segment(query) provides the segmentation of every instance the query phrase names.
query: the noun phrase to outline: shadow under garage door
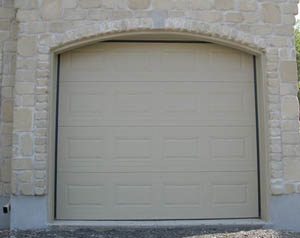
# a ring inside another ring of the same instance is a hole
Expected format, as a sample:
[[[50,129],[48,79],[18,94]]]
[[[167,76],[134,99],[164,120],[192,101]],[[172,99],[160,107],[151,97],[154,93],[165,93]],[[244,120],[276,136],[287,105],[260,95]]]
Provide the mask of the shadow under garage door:
[[[253,56],[236,50],[212,44],[198,43],[108,42],[99,43],[62,54],[60,64],[59,99],[57,155],[57,184],[56,219],[93,220],[199,219],[220,218],[245,218],[258,217],[258,186],[254,81],[253,64]]]

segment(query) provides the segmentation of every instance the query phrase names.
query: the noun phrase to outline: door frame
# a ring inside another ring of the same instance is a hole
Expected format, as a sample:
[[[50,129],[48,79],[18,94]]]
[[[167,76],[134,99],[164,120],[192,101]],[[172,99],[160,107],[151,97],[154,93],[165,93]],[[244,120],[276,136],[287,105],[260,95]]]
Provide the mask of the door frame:
[[[188,43],[207,42],[225,46],[225,47],[234,48],[253,55],[254,71],[256,126],[256,134],[258,167],[257,170],[258,174],[259,218],[264,221],[269,221],[268,201],[270,193],[269,185],[270,177],[268,167],[268,154],[266,148],[268,142],[266,106],[266,102],[265,91],[266,93],[265,77],[263,69],[265,64],[265,57],[262,52],[253,50],[247,47],[242,46],[233,42],[229,44],[228,43],[218,39],[200,36],[195,34],[185,33],[164,33],[162,38],[162,31],[152,32],[125,33],[99,37],[96,39],[86,40],[56,49],[51,54],[51,69],[49,91],[49,137],[48,146],[49,150],[48,177],[48,220],[50,223],[56,221],[55,212],[56,190],[57,177],[56,174],[57,144],[56,146],[58,127],[57,129],[58,110],[59,100],[58,96],[59,88],[59,80],[60,54],[73,49],[98,42],[111,41],[157,41],[183,43]],[[241,218],[240,220],[245,220]]]

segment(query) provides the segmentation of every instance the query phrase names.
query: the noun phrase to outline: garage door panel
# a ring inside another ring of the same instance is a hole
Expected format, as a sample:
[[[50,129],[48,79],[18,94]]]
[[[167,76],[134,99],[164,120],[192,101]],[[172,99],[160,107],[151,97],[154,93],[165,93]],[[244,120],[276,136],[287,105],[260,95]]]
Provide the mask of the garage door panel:
[[[151,73],[139,72],[134,73],[130,72],[126,73],[128,76],[128,78],[124,79],[124,73],[113,72],[109,73],[97,72],[71,72],[66,76],[62,74],[61,79],[64,82],[82,82],[82,81],[94,83],[95,82],[127,82],[129,77],[131,83],[132,82],[181,82],[186,79],[186,72],[159,72],[160,76],[161,77],[157,78],[157,70],[155,73]],[[237,72],[232,75],[226,75],[226,72],[222,71],[218,71],[216,67],[213,68],[214,71],[199,75],[199,72],[190,72],[188,80],[190,82],[226,82],[230,83],[251,82],[251,78],[243,73]]]
[[[255,194],[257,181],[255,172],[217,173],[210,173],[204,172],[199,174],[187,173],[150,173],[145,176],[139,173],[128,174],[124,173],[87,174],[83,173],[59,173],[59,179],[66,183],[59,185],[59,190],[63,195],[62,203],[58,208],[58,217],[61,213],[66,219],[80,216],[80,219],[173,219],[197,219],[201,213],[201,218],[217,218],[226,217],[230,218],[245,217],[257,217],[257,209],[253,209],[249,212],[250,207],[257,208],[257,198],[251,194]],[[86,211],[89,211],[89,215],[85,217]]]
[[[254,93],[253,84],[219,83],[193,83],[189,82],[175,83],[136,83],[128,82],[126,83],[62,83],[60,89],[61,101],[59,126],[77,126],[136,125],[235,125],[254,125],[255,120],[254,101],[253,102]]]
[[[102,43],[100,48],[92,50],[87,48],[72,51],[64,54],[62,59],[63,67],[61,71],[63,81],[80,81],[84,80],[96,82],[101,81],[124,81],[124,73],[126,73],[131,80],[138,81],[180,81],[186,78],[186,73],[189,73],[189,80],[194,81],[219,81],[250,82],[253,71],[249,67],[252,63],[252,57],[245,53],[232,49],[222,47],[211,44],[169,44],[166,48],[166,44],[137,44],[119,43],[112,47],[110,43]],[[158,71],[161,75],[161,78],[153,77]],[[84,63],[81,58],[85,59]],[[223,74],[229,72],[231,74]]]
[[[256,170],[256,153],[254,148],[256,148],[255,128],[251,127],[233,127],[229,128],[223,127],[154,127],[104,127],[100,128],[88,127],[62,127],[59,131],[59,144],[62,145],[59,149],[58,153],[60,157],[58,171],[111,172],[158,171],[241,171]]]
[[[201,219],[236,218],[254,218],[259,216],[255,107],[253,71],[253,57],[245,53],[213,44],[155,43],[110,43],[106,42],[85,47],[62,54],[60,67],[57,157],[57,219],[88,220]]]

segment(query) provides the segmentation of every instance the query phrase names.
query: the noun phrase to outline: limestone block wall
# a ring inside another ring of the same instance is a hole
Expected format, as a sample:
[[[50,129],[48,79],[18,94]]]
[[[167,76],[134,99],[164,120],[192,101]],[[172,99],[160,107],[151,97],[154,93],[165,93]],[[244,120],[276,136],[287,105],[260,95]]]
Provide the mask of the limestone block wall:
[[[186,32],[234,42],[239,45],[254,49],[263,53],[265,57],[265,64],[264,71],[266,87],[264,94],[267,101],[266,109],[268,118],[267,131],[268,142],[267,147],[270,170],[270,186],[272,194],[276,195],[300,192],[300,141],[298,116],[297,81],[293,26],[295,22],[294,16],[297,12],[297,6],[298,0],[15,0],[16,18],[18,24],[17,57],[15,85],[14,92],[12,170],[12,194],[17,195],[43,195],[47,193],[48,163],[53,158],[49,157],[48,139],[49,119],[49,98],[50,72],[50,56],[52,51],[58,47],[78,42],[89,38],[121,32],[161,30],[172,32]],[[3,53],[8,46],[13,43],[7,35],[6,40],[1,41],[2,51],[2,85],[7,86],[2,88],[2,108],[9,108],[12,103],[10,89],[13,76],[13,67],[5,66],[5,55],[14,56],[13,51]],[[11,123],[11,114],[9,113],[1,118],[1,122],[5,122],[1,127],[2,135],[9,134]],[[5,163],[3,158],[10,158],[9,149],[2,149],[4,146],[1,135],[1,163]],[[6,148],[10,148],[8,140]],[[8,182],[8,176],[4,176]]]
[[[17,30],[17,26],[15,17],[16,13],[13,0],[0,0],[0,81],[1,89],[0,126],[0,197],[10,195],[10,189],[11,191],[10,183],[11,167],[12,145],[13,112],[13,106],[14,102],[13,97],[13,92],[14,80],[16,69],[16,48]]]

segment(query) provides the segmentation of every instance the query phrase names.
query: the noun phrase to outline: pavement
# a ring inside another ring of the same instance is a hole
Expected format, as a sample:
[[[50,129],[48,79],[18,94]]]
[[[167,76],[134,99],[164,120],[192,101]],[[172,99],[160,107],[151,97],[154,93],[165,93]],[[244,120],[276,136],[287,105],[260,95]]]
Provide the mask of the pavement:
[[[79,228],[61,227],[49,230],[38,230],[16,231],[0,230],[0,238],[253,238],[300,238],[300,233],[277,230],[268,230],[256,228],[242,227],[208,227],[203,226],[199,227],[178,227],[160,228],[156,227],[142,228],[95,228],[85,227]]]

